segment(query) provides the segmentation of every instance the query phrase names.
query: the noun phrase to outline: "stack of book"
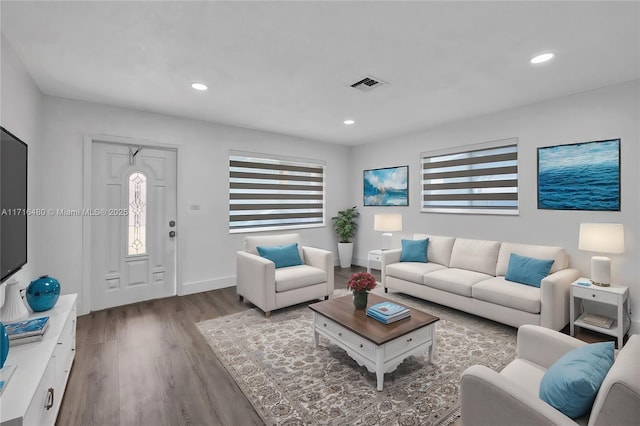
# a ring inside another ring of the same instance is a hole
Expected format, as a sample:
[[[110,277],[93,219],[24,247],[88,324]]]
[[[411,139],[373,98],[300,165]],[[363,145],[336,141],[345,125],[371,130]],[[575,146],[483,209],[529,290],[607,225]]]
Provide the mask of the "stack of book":
[[[9,337],[9,342],[10,346],[14,346],[32,342],[41,341],[49,326],[49,316],[36,318],[8,324],[5,325],[6,332]]]
[[[367,310],[367,315],[385,324],[389,324],[402,319],[406,318],[410,316],[410,310],[403,306],[387,301],[370,306]]]

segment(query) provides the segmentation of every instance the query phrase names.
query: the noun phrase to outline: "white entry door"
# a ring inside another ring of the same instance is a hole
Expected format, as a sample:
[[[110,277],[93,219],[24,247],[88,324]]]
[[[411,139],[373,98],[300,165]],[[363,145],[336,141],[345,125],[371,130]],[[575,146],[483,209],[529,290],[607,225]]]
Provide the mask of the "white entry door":
[[[92,311],[153,299],[176,295],[176,151],[98,142],[92,144],[92,210],[84,213],[91,215],[91,299]]]

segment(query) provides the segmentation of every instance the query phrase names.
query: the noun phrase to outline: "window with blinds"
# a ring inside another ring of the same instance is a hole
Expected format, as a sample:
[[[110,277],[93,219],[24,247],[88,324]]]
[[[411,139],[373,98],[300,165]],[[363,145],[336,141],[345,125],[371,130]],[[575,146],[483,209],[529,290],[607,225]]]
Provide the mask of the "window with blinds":
[[[422,212],[492,214],[518,215],[518,173],[517,138],[453,149],[422,153],[422,193],[423,199]]]
[[[229,158],[229,183],[230,187],[229,220],[230,233],[236,233],[325,226],[325,166],[325,162],[232,151]]]

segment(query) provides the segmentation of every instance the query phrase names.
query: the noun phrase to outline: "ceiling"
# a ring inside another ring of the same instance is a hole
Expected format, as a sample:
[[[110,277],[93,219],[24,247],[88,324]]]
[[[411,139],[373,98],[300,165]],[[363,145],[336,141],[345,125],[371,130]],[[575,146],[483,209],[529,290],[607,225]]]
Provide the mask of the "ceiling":
[[[392,138],[441,124],[640,78],[640,2],[585,1],[552,2],[522,1],[506,2],[302,1],[294,2],[248,1],[142,2],[126,1],[40,2],[3,0],[0,4],[2,31],[44,94],[281,133],[328,142],[352,145]],[[365,93],[348,86],[368,75],[389,83]],[[531,56],[548,51],[555,53],[553,61],[535,66],[528,63]],[[200,93],[189,87],[193,81],[207,84],[210,90]],[[343,124],[344,119],[356,120],[350,127]]]

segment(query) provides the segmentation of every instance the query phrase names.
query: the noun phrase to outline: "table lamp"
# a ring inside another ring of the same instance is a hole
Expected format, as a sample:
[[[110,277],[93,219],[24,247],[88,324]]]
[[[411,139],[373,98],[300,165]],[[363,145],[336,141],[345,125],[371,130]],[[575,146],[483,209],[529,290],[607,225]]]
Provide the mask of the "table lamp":
[[[591,280],[593,284],[606,287],[610,285],[610,259],[603,254],[608,253],[624,253],[624,230],[622,224],[606,223],[581,223],[579,235],[579,250],[597,252],[601,255],[591,257]]]
[[[374,230],[383,232],[382,250],[385,250],[391,248],[391,242],[392,232],[402,231],[402,214],[374,214]]]

